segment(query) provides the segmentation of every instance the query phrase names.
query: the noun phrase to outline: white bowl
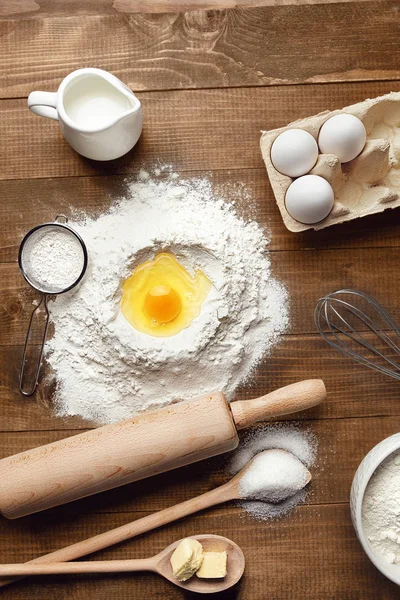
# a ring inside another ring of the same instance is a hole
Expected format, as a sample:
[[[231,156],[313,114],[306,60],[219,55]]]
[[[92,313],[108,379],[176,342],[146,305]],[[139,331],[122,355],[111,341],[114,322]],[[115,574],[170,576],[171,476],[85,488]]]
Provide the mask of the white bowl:
[[[382,556],[375,551],[371,546],[364,532],[362,520],[362,507],[365,491],[372,476],[381,463],[391,454],[400,449],[400,432],[385,439],[379,443],[368,453],[360,464],[355,474],[352,485],[350,499],[350,506],[352,519],[355,530],[362,546],[372,563],[388,578],[400,586],[400,566],[391,564]]]

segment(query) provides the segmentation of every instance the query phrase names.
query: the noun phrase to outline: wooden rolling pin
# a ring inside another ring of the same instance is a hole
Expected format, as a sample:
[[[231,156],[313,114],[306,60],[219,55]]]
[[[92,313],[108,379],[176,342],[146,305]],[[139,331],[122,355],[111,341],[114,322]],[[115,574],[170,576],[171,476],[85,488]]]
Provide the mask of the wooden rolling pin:
[[[284,387],[258,399],[228,403],[223,394],[219,392],[192,400],[171,405],[162,409],[99,428],[0,460],[0,511],[5,517],[13,519],[66,503],[235,449],[239,442],[237,430],[247,427],[258,421],[307,409],[318,404],[327,396],[323,380],[307,380]]]

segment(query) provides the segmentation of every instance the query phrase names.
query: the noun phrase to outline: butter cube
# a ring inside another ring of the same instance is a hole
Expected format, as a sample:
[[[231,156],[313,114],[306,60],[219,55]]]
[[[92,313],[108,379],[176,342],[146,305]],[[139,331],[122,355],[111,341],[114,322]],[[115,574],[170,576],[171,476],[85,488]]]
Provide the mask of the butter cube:
[[[198,578],[206,578],[211,579],[222,578],[226,576],[227,572],[227,551],[218,552],[214,551],[209,552],[204,552],[203,561],[199,569],[196,574]]]
[[[201,544],[196,539],[186,538],[182,540],[173,553],[170,559],[171,564],[174,576],[181,581],[188,581],[200,567],[203,560],[203,549]]]

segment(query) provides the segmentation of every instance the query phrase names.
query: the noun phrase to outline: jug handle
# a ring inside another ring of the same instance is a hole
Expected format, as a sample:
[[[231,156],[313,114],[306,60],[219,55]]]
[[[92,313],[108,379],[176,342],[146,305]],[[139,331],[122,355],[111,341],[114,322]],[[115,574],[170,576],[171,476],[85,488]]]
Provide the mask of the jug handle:
[[[30,93],[27,101],[29,109],[34,113],[40,116],[46,117],[54,120],[58,120],[58,114],[56,109],[56,105],[57,93],[48,92],[40,91],[35,91]]]

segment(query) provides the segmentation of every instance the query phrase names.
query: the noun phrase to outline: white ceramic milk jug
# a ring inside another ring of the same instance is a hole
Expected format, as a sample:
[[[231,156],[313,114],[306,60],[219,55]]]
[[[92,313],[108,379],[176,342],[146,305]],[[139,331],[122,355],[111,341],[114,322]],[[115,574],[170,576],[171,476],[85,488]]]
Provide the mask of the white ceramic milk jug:
[[[142,114],[141,103],[129,88],[112,74],[98,68],[83,68],[70,73],[61,83],[57,92],[33,91],[28,98],[28,107],[36,114],[59,121],[61,130],[65,138],[77,152],[88,158],[102,161],[115,159],[123,155],[133,148],[140,136],[142,128]]]

